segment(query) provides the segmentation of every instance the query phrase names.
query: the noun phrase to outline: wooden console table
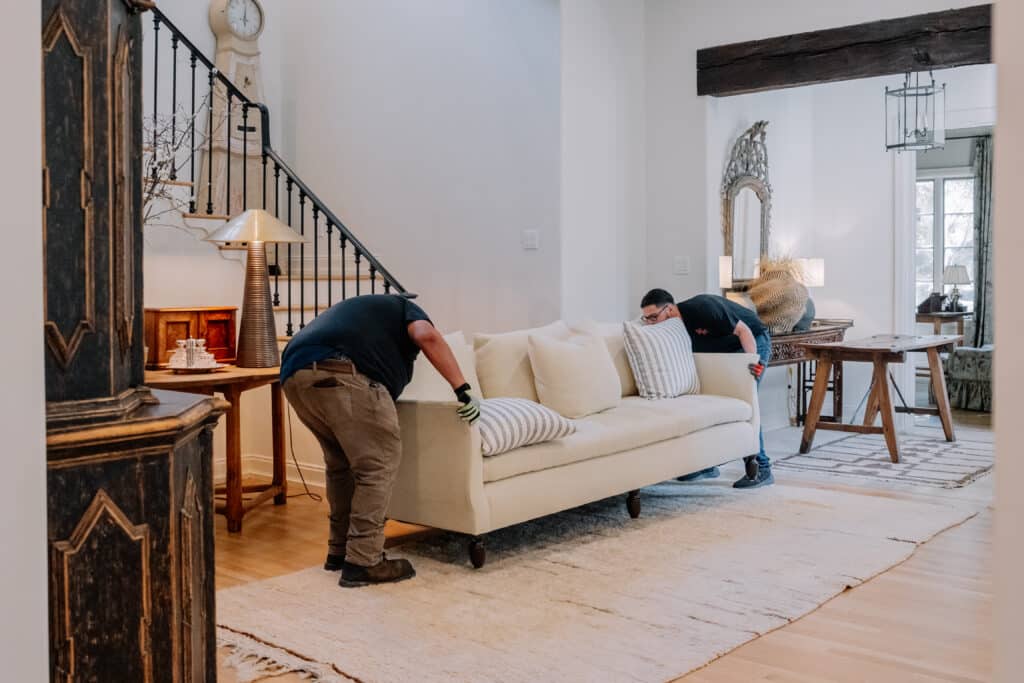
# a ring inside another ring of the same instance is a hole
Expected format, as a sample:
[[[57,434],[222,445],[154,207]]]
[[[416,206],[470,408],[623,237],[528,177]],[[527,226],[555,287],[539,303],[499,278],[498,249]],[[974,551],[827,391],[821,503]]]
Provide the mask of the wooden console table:
[[[884,435],[892,462],[899,463],[899,445],[894,423],[894,413],[939,415],[946,439],[951,442],[955,439],[945,379],[939,355],[940,350],[955,345],[963,337],[952,335],[912,336],[907,335],[878,335],[867,339],[845,342],[805,344],[805,353],[819,362],[819,369],[813,390],[810,406],[799,453],[809,453],[817,429],[822,429],[862,433],[880,433]],[[819,419],[825,396],[829,367],[843,361],[872,363],[874,368],[871,388],[863,425],[836,423],[822,423]],[[936,397],[937,407],[920,408],[911,406],[893,406],[890,395],[888,366],[890,362],[903,363],[909,352],[925,352],[928,356],[933,391]],[[875,426],[874,422],[880,412],[883,426]]]
[[[948,312],[916,313],[916,323],[931,323],[933,326],[933,334],[938,335],[942,335],[942,328],[944,324],[952,323],[956,323],[956,334],[962,337],[964,335],[965,321],[973,314],[970,312]],[[959,346],[963,344],[962,339],[957,345]]]
[[[816,319],[809,330],[776,335],[771,337],[771,357],[769,367],[797,364],[797,424],[804,424],[807,413],[807,403],[816,375],[817,363],[805,353],[804,345],[810,343],[842,342],[847,329],[853,326],[853,320]],[[836,363],[831,366],[832,377],[826,388],[833,393],[833,414],[829,416],[818,416],[821,421],[842,422],[843,377],[841,363]]]
[[[228,366],[214,372],[199,374],[175,374],[169,370],[145,371],[145,384],[153,388],[208,394],[221,393],[232,406],[227,412],[226,457],[227,480],[225,486],[218,486],[214,492],[225,496],[225,503],[216,505],[216,511],[227,516],[227,524],[229,532],[241,532],[243,515],[273,496],[275,506],[287,503],[287,489],[285,451],[284,400],[279,378],[280,368],[242,368]],[[241,450],[241,393],[271,384],[272,439],[273,445],[273,475],[271,484],[242,485]],[[252,500],[243,500],[243,493],[258,493]]]

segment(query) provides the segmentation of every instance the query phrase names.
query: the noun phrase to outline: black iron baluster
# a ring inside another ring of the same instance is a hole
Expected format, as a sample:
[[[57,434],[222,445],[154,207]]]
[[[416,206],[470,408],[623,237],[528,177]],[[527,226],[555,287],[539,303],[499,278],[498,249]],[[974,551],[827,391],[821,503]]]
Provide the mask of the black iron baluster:
[[[316,318],[319,312],[319,290],[318,267],[319,262],[318,255],[318,249],[319,233],[318,229],[319,209],[315,202],[312,209],[313,223],[313,235],[314,261],[313,282],[314,286],[313,291],[314,304],[313,317]]]
[[[243,151],[243,166],[242,170],[243,174],[243,200],[241,210],[244,211],[248,208],[247,189],[247,156],[248,146],[247,142],[248,136],[248,103],[242,102]]]
[[[384,282],[384,290],[386,294],[389,294],[391,290],[391,284],[389,280],[385,279]]]
[[[339,227],[339,238],[341,249],[341,283],[342,291],[341,300],[345,300],[347,297],[347,273],[347,254],[346,256],[347,238]]]
[[[232,215],[231,206],[231,178],[232,156],[232,131],[231,127],[232,111],[232,93],[228,88],[227,92],[226,129],[225,133],[226,179],[225,208],[225,215],[229,217]]]
[[[153,19],[154,29],[154,66],[153,89],[153,154],[152,177],[155,183],[158,177],[158,173],[157,169],[159,140],[158,132],[159,128],[158,119],[158,95],[159,73],[159,40],[160,20],[159,15],[154,13]]]
[[[172,102],[171,125],[171,148],[173,157],[170,169],[169,178],[173,181],[177,180],[177,130],[176,126],[177,92],[177,55],[179,39],[176,34],[172,34],[171,44],[172,48]]]
[[[304,241],[299,244],[300,256],[300,276],[299,280],[300,284],[300,320],[299,329],[301,330],[304,326],[305,309],[304,300],[306,280],[305,279],[305,267],[304,255],[305,243]],[[300,189],[299,200],[300,226],[300,235],[304,236],[305,217],[304,206],[305,208],[306,195],[304,190]]]
[[[275,253],[275,260],[274,295],[273,306],[280,306],[279,288],[280,268],[280,251],[279,244],[275,243],[274,247]],[[280,168],[279,164],[275,160],[274,167],[274,187],[275,217],[280,218],[279,203],[280,195],[279,190]]]
[[[361,277],[360,273],[361,259],[361,252],[357,247],[355,250],[355,270],[356,296],[361,295]]]
[[[287,298],[287,323],[286,328],[288,336],[292,336],[293,332],[292,313],[292,247],[290,242],[287,246],[288,271],[287,276],[287,285],[288,289]],[[286,176],[287,212],[287,223],[291,228],[292,224],[292,194],[293,182],[290,176]]]
[[[267,165],[268,157],[265,151],[262,155],[262,209],[267,210]]]
[[[211,68],[208,73],[209,91],[207,140],[208,150],[206,162],[208,167],[207,190],[208,197],[207,199],[206,214],[210,216],[213,212],[212,193],[213,144],[213,121],[214,85],[216,69]]]
[[[332,263],[332,252],[331,248],[332,236],[332,221],[328,218],[326,225],[327,242],[326,246],[327,256],[327,303],[328,307],[332,306],[332,280],[333,276]]]
[[[191,79],[191,102],[190,125],[190,148],[189,152],[190,174],[190,192],[189,213],[193,215],[196,211],[196,204],[197,192],[195,172],[195,157],[196,153],[195,134],[195,120],[197,116],[195,99],[196,95],[196,71],[197,57],[195,53],[191,53],[190,57]]]
[[[376,284],[375,280],[376,274],[376,269],[372,262],[371,263],[369,271],[370,275],[371,291],[372,295],[376,293]]]

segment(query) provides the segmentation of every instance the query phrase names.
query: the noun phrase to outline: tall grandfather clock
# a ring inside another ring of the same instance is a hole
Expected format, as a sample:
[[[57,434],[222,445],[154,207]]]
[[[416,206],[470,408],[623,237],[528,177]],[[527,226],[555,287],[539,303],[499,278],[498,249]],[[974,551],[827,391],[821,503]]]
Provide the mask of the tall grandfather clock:
[[[42,0],[43,223],[46,390],[47,406],[47,484],[51,681],[209,681],[215,679],[211,450],[213,426],[226,406],[220,399],[169,392],[151,392],[143,386],[142,330],[141,117],[141,11],[153,4],[147,0]]]
[[[201,180],[198,196],[199,212],[206,212],[208,207],[213,214],[233,216],[248,208],[256,206],[262,179],[260,113],[253,108],[246,113],[237,98],[231,98],[230,120],[228,116],[228,94],[223,87],[217,86],[214,91],[212,152],[204,146]],[[209,8],[209,23],[217,41],[214,62],[217,69],[253,102],[262,102],[264,98],[258,40],[265,26],[263,6],[256,0],[211,0]],[[243,168],[247,173],[248,183],[243,183]],[[250,200],[246,206],[246,189]],[[212,174],[207,166],[213,163]]]

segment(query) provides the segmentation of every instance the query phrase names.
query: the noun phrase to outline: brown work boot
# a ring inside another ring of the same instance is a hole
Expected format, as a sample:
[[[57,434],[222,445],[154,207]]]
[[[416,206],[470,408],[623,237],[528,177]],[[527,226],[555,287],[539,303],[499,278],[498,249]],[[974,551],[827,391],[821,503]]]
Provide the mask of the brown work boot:
[[[388,559],[382,554],[381,561],[374,565],[367,567],[353,564],[347,561],[344,562],[339,583],[341,587],[359,587],[374,584],[396,582],[415,577],[415,570],[407,559]]]

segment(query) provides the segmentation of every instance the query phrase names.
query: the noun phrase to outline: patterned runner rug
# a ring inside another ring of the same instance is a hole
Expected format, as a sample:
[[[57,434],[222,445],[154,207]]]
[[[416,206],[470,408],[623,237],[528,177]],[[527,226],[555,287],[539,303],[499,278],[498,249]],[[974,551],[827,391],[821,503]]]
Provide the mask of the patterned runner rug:
[[[316,681],[406,682],[668,681],[702,666],[747,641],[799,618],[839,593],[907,559],[922,541],[973,516],[980,505],[949,498],[873,495],[787,484],[746,492],[737,491],[724,479],[684,484],[673,482],[643,489],[643,516],[631,521],[624,508],[624,497],[612,498],[487,535],[488,564],[479,571],[468,567],[465,538],[449,533],[397,549],[394,555],[410,557],[419,575],[400,584],[354,589],[338,588],[338,574],[315,568],[217,592],[219,641],[234,652],[230,662],[244,682],[273,672],[294,671]]]
[[[989,442],[969,441],[946,442],[942,437],[912,436],[900,436],[900,463],[892,463],[883,436],[874,434],[858,434],[813,448],[808,454],[797,454],[773,460],[776,468],[811,471],[835,475],[918,484],[943,488],[956,488],[964,486],[989,473],[994,465],[993,444]]]

